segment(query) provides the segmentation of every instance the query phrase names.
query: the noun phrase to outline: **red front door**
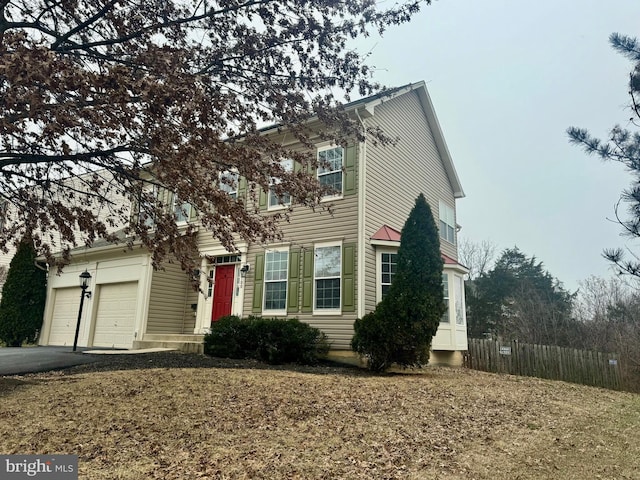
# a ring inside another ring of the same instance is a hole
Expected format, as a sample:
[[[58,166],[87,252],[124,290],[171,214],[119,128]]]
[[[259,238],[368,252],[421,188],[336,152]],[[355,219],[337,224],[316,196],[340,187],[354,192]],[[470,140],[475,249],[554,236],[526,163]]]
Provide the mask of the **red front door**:
[[[216,321],[221,317],[231,314],[232,308],[232,300],[234,285],[234,281],[235,265],[218,265],[215,269],[215,275],[213,289],[213,298],[212,321]]]

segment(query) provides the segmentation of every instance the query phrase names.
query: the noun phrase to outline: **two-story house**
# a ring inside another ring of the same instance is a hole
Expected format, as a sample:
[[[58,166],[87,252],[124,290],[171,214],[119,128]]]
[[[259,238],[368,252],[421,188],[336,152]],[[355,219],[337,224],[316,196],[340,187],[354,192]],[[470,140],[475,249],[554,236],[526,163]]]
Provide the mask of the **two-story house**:
[[[420,192],[426,196],[440,230],[442,254],[445,261],[443,285],[449,308],[433,341],[433,354],[448,362],[467,347],[463,278],[467,270],[457,262],[456,200],[464,195],[425,85],[421,82],[348,104],[346,108],[365,127],[379,127],[390,137],[399,139],[395,146],[383,146],[366,138],[345,148],[317,140],[314,151],[322,165],[316,173],[321,183],[332,186],[334,193],[325,200],[333,205],[332,213],[293,207],[289,222],[282,223],[283,241],[266,245],[239,243],[237,252],[228,252],[205,231],[198,231],[201,260],[202,294],[194,291],[178,265],[166,264],[164,270],[153,270],[148,253],[139,247],[127,252],[119,245],[99,245],[76,252],[74,262],[59,276],[50,276],[41,344],[61,345],[72,344],[80,299],[77,276],[86,269],[92,275],[91,296],[85,303],[78,345],[102,347],[131,348],[199,342],[213,321],[227,314],[296,317],[326,332],[334,350],[349,350],[355,319],[374,309],[392,281],[401,229]],[[272,190],[260,194],[259,208],[268,216],[296,199],[276,197]],[[243,196],[242,182],[232,177],[222,184],[231,196]],[[179,209],[181,222],[197,222],[197,214],[186,205]],[[276,128],[263,131],[283,142],[288,141]]]

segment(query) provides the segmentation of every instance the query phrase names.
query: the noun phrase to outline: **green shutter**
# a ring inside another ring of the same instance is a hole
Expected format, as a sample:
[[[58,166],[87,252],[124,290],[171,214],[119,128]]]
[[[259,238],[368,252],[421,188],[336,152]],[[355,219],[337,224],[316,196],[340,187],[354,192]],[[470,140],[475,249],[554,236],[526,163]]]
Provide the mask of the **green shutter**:
[[[163,205],[165,206],[166,210],[172,211],[173,201],[173,193],[165,187],[159,187],[158,198]]]
[[[287,296],[287,313],[297,313],[299,309],[299,295],[300,273],[300,249],[290,250],[289,255],[288,289]]]
[[[246,202],[245,198],[247,190],[247,181],[245,177],[239,177],[238,184],[237,195],[237,199],[240,200],[244,201],[246,206]]]
[[[259,209],[262,210],[266,210],[267,208],[267,193],[261,187],[259,197]]]
[[[357,156],[356,146],[354,145],[346,148],[345,152],[344,167],[345,165],[344,182],[344,194],[347,195],[355,194],[357,190],[356,179],[356,154]]]
[[[356,294],[355,289],[355,254],[356,248],[355,244],[346,244],[343,246],[342,265],[342,312],[355,312],[355,298]]]
[[[302,312],[309,313],[313,311],[313,278],[314,256],[314,251],[312,247],[311,249],[304,249],[303,265],[302,294]]]
[[[252,313],[261,313],[262,309],[263,299],[263,291],[264,285],[263,281],[264,277],[264,260],[265,256],[263,252],[255,255],[255,263],[254,286],[253,296]]]

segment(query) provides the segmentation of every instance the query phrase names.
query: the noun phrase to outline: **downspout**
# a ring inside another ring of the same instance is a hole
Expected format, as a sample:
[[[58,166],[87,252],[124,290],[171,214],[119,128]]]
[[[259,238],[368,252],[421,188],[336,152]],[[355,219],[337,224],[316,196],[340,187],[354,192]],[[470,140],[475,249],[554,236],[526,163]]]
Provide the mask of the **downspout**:
[[[355,113],[362,126],[365,140],[360,143],[358,162],[358,224],[357,273],[358,285],[357,290],[358,296],[357,313],[357,317],[361,319],[364,315],[365,305],[365,230],[365,215],[366,183],[365,179],[366,175],[366,127],[363,120],[360,116],[356,108]]]

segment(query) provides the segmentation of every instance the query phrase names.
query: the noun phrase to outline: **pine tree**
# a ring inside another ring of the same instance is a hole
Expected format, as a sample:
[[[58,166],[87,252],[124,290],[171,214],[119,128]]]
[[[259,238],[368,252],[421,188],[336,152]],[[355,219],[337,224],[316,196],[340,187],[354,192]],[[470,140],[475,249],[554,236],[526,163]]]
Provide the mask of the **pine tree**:
[[[25,236],[20,243],[16,253],[11,262],[2,293],[0,304],[0,340],[10,347],[20,347],[23,342],[35,342],[42,324],[46,295],[46,272],[36,266],[36,254],[30,236]]]
[[[637,128],[640,124],[640,40],[634,37],[613,33],[609,39],[612,46],[616,51],[629,59],[633,65],[629,77],[628,85],[630,118],[626,119],[627,128],[617,125],[611,129],[608,139],[604,141],[591,135],[588,130],[582,128],[570,127],[567,131],[571,143],[581,146],[586,153],[598,156],[603,160],[621,163],[627,168],[631,175],[633,180],[629,188],[623,191],[615,208],[615,215],[617,220],[623,228],[623,234],[635,239],[640,238],[640,132]],[[617,268],[619,273],[626,274],[640,278],[640,262],[637,255],[632,252],[630,256],[625,255],[625,251],[620,248],[608,248],[603,251],[603,256],[613,263]],[[620,207],[626,203],[628,216],[620,213]]]
[[[375,371],[384,371],[393,363],[405,367],[421,366],[428,362],[432,338],[436,333],[441,317],[446,312],[442,284],[443,262],[440,251],[439,234],[430,208],[424,196],[420,194],[402,230],[401,239],[397,260],[397,269],[389,291],[373,312],[356,321],[354,326],[355,332],[352,342],[352,349],[368,359],[368,368]]]

